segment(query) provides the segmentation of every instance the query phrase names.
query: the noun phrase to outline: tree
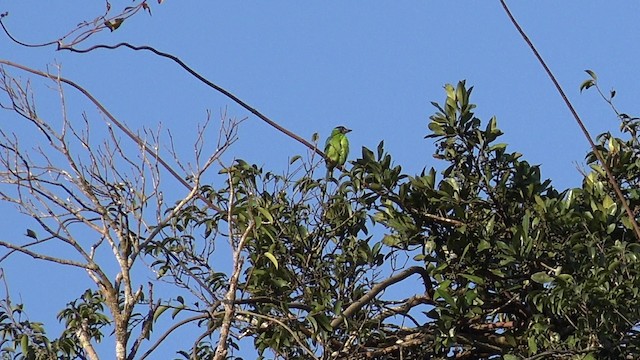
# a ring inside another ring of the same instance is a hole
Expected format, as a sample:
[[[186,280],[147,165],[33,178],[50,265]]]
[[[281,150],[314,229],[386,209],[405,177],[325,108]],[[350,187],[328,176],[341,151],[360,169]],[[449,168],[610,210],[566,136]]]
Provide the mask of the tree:
[[[506,359],[612,359],[640,357],[636,330],[640,317],[637,273],[640,247],[633,228],[638,219],[640,166],[639,119],[614,110],[621,120],[621,138],[607,132],[599,136],[597,150],[606,163],[599,163],[594,150],[587,155],[588,165],[581,188],[558,189],[519,153],[508,151],[494,117],[484,124],[473,113],[472,90],[463,82],[445,86],[446,97],[429,119],[427,138],[435,141],[434,157],[445,163],[441,171],[427,167],[418,174],[406,174],[381,144],[375,149],[364,148],[336,180],[325,179],[318,146],[290,133],[310,148],[309,155],[291,157],[291,171],[281,174],[241,160],[225,161],[222,156],[234,144],[241,121],[222,117],[217,145],[208,157],[205,126],[195,145],[196,158],[193,164],[182,161],[170,143],[171,165],[161,150],[166,143],[158,132],[147,130],[141,134],[131,131],[79,85],[57,74],[45,73],[3,60],[1,89],[7,100],[1,104],[31,126],[30,137],[3,130],[0,145],[0,199],[13,203],[41,227],[25,230],[29,243],[0,241],[9,256],[24,255],[85,272],[94,284],[57,314],[66,329],[53,337],[44,332],[44,325],[25,318],[29,304],[13,303],[8,290],[0,306],[0,332],[3,337],[2,357],[100,359],[96,343],[110,339],[117,359],[157,358],[157,348],[176,333],[189,337],[182,348],[173,349],[180,358],[209,359],[235,358],[248,338],[260,357],[291,359],[486,359],[502,357]],[[57,88],[63,100],[69,85],[82,93],[109,121],[104,139],[96,138],[87,113],[84,124],[74,124],[66,114],[57,122],[40,117],[30,86],[7,69],[27,71]],[[76,38],[82,41],[100,29],[113,31],[139,10],[150,10],[145,2],[114,16],[106,16]],[[635,218],[629,218],[603,168],[609,168]],[[598,87],[594,74],[582,88]],[[268,118],[242,102],[250,112],[268,122]],[[218,172],[215,180],[203,180],[212,168]],[[225,91],[193,72],[190,73],[219,91]],[[179,184],[184,193],[169,190]],[[604,99],[613,106],[613,93]],[[119,46],[156,51],[127,44]]]

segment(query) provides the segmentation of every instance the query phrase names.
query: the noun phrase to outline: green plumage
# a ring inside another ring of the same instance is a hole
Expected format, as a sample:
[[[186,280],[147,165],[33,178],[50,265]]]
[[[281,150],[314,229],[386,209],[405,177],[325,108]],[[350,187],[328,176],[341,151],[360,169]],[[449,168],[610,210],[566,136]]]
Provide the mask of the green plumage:
[[[326,161],[327,171],[327,179],[332,176],[333,170],[336,166],[343,166],[347,159],[349,151],[349,142],[346,134],[352,130],[350,130],[343,126],[339,126],[334,128],[331,134],[326,141],[325,146],[325,153],[327,157]]]

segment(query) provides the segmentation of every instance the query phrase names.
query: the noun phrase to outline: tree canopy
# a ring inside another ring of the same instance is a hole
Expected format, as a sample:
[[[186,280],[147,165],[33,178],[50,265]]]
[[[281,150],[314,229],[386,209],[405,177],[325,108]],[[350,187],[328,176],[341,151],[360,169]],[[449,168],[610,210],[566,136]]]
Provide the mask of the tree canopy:
[[[87,91],[68,79],[1,60],[2,107],[20,116],[15,119],[29,126],[38,146],[15,134],[0,131],[0,200],[14,204],[41,227],[25,230],[29,242],[0,240],[7,256],[27,256],[85,272],[93,284],[56,315],[66,329],[57,335],[45,332],[45,325],[26,316],[34,305],[13,302],[8,288],[0,305],[0,354],[6,359],[100,359],[99,343],[110,343],[118,360],[158,358],[158,349],[171,335],[185,338],[184,345],[171,351],[176,359],[241,359],[249,343],[260,359],[634,359],[640,357],[638,326],[640,322],[640,241],[634,232],[640,214],[640,119],[618,111],[613,104],[614,92],[605,98],[621,122],[619,131],[599,134],[595,149],[588,152],[581,187],[558,190],[525,155],[511,150],[503,141],[496,117],[483,121],[475,116],[471,88],[463,81],[445,85],[444,101],[433,102],[434,114],[425,114],[425,140],[435,143],[432,156],[424,155],[424,169],[416,174],[406,173],[380,141],[376,149],[353,149],[349,161],[331,177],[324,177],[325,154],[318,150],[319,136],[309,140],[284,132],[311,148],[308,154],[292,156],[286,172],[268,169],[238,158],[226,163],[221,157],[236,140],[241,121],[222,117],[217,150],[204,157],[202,140],[195,144],[200,161],[191,168],[173,151],[177,166],[170,164],[161,152],[163,140],[154,133],[144,139],[121,123]],[[75,123],[65,116],[55,123],[40,116],[29,83],[21,81],[12,71],[27,71],[59,89],[73,87],[97,106],[101,115],[110,120],[105,139],[94,139],[89,122]],[[150,11],[145,1],[115,17],[105,17],[93,26],[114,31],[137,11]],[[594,72],[580,89],[599,88]],[[178,198],[167,191],[178,184],[188,193]],[[193,76],[219,91],[225,91],[192,71]],[[213,167],[218,175],[213,181],[202,176]],[[244,103],[245,108],[267,122],[272,121]]]

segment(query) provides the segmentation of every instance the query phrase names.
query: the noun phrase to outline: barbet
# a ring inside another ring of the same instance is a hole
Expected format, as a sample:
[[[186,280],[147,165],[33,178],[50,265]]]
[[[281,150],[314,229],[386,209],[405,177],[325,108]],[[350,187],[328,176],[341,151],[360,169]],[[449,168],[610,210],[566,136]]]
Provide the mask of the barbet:
[[[336,166],[342,167],[345,163],[347,159],[349,151],[349,142],[346,134],[352,130],[350,130],[343,126],[338,126],[332,130],[331,134],[327,139],[325,145],[325,153],[327,157],[326,161],[327,171],[327,179],[332,178],[333,170]]]

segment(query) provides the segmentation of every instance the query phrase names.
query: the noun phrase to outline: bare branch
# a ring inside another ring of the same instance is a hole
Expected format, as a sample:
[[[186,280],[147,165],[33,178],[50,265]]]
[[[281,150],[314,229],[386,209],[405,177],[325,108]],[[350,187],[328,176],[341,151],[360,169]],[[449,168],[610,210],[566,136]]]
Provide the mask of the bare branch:
[[[87,53],[97,49],[116,49],[120,47],[125,47],[136,51],[140,51],[144,50],[149,51],[159,56],[172,60],[190,74],[208,86],[219,92],[239,105],[265,122],[279,131],[299,142],[325,159],[327,159],[325,154],[314,144],[288,130],[254,108],[229,91],[205,78],[187,65],[179,58],[173,55],[158,50],[150,46],[135,46],[128,43],[120,43],[115,45],[96,45],[86,49],[74,49],[73,45],[67,46],[59,46],[59,50],[66,50],[78,53]]]
[[[90,21],[83,21],[66,34],[55,40],[42,43],[38,43],[32,44],[21,41],[11,34],[4,23],[4,18],[8,17],[8,12],[0,14],[0,25],[7,36],[14,42],[19,45],[26,47],[33,48],[50,46],[56,44],[60,47],[67,38],[75,35],[70,42],[69,46],[74,46],[86,40],[93,35],[106,29],[113,31],[114,23],[121,23],[136,14],[141,10],[147,10],[150,14],[150,9],[145,0],[139,4],[132,6],[128,6],[118,13],[114,15],[108,16],[112,6],[107,0],[105,8],[105,12],[101,15]]]
[[[140,358],[140,360],[146,359],[159,345],[174,331],[184,325],[188,323],[205,319],[210,316],[207,314],[200,314],[180,321],[174,324],[158,338],[158,339]]]
[[[137,337],[132,346],[128,356],[128,360],[132,360],[138,352],[140,346],[144,340],[149,337],[153,326],[154,318],[154,312],[158,309],[160,305],[160,301],[154,304],[153,287],[153,283],[148,282],[148,299],[149,309],[142,323],[139,336]]]
[[[295,332],[291,328],[281,321],[275,318],[261,314],[253,312],[242,310],[236,310],[237,313],[257,318],[261,318],[275,323],[282,327],[290,333],[295,341],[299,344],[302,349],[313,359],[318,359],[312,351],[308,348],[306,344],[304,344]]]
[[[88,327],[87,319],[83,319],[81,324],[76,330],[76,335],[82,347],[86,352],[89,359],[94,360],[100,360],[90,340],[90,336],[88,333]]]
[[[40,71],[9,61],[0,59],[0,64],[4,64],[8,66],[14,67],[30,73],[67,84],[73,87],[79,91],[93,103],[94,103],[103,114],[141,148],[156,160],[177,180],[185,187],[190,190],[192,189],[191,185],[170,166],[157,152],[154,148],[150,146],[134,133],[126,126],[118,120],[90,93],[85,89],[71,80]],[[199,198],[215,211],[224,211],[209,200],[200,195]]]
[[[421,295],[414,295],[409,298],[402,301],[400,305],[392,308],[388,308],[384,311],[374,318],[374,321],[380,321],[380,322],[389,317],[400,314],[401,315],[407,315],[410,310],[416,306],[424,304],[433,304],[434,302],[432,297],[428,294],[423,294]]]
[[[414,266],[388,278],[372,287],[369,291],[360,298],[351,304],[337,317],[332,320],[331,323],[332,328],[336,328],[344,319],[349,317],[354,313],[358,311],[370,301],[378,294],[390,286],[405,279],[410,276],[417,273],[422,277],[425,284],[425,292],[429,293],[432,289],[431,281],[428,273],[424,267]]]
[[[77,267],[84,269],[94,271],[98,269],[94,263],[85,264],[66,259],[59,258],[46,255],[35,252],[22,247],[22,246],[15,245],[4,241],[0,241],[0,246],[2,246],[16,251],[32,257],[32,258],[44,260],[55,263]]]
[[[588,130],[570,101],[556,78],[532,42],[512,14],[504,0],[500,1],[507,15],[519,33],[530,48],[538,60],[553,83],[587,140],[594,154],[603,168],[607,176],[608,181],[626,212],[629,220],[632,225],[637,241],[640,241],[640,227],[637,222],[634,214],[623,194],[610,168],[594,142]]]
[[[241,271],[243,264],[242,253],[244,245],[249,238],[249,234],[253,231],[255,223],[251,219],[240,239],[236,247],[233,246],[234,223],[233,218],[233,206],[229,205],[228,218],[230,240],[233,251],[233,270],[232,275],[229,281],[229,287],[223,303],[225,311],[220,330],[220,334],[218,343],[213,360],[221,360],[226,358],[227,352],[227,340],[231,325],[234,319],[236,292]],[[230,186],[229,193],[229,204],[234,203],[234,189],[232,185],[231,175],[229,172],[229,182]]]

